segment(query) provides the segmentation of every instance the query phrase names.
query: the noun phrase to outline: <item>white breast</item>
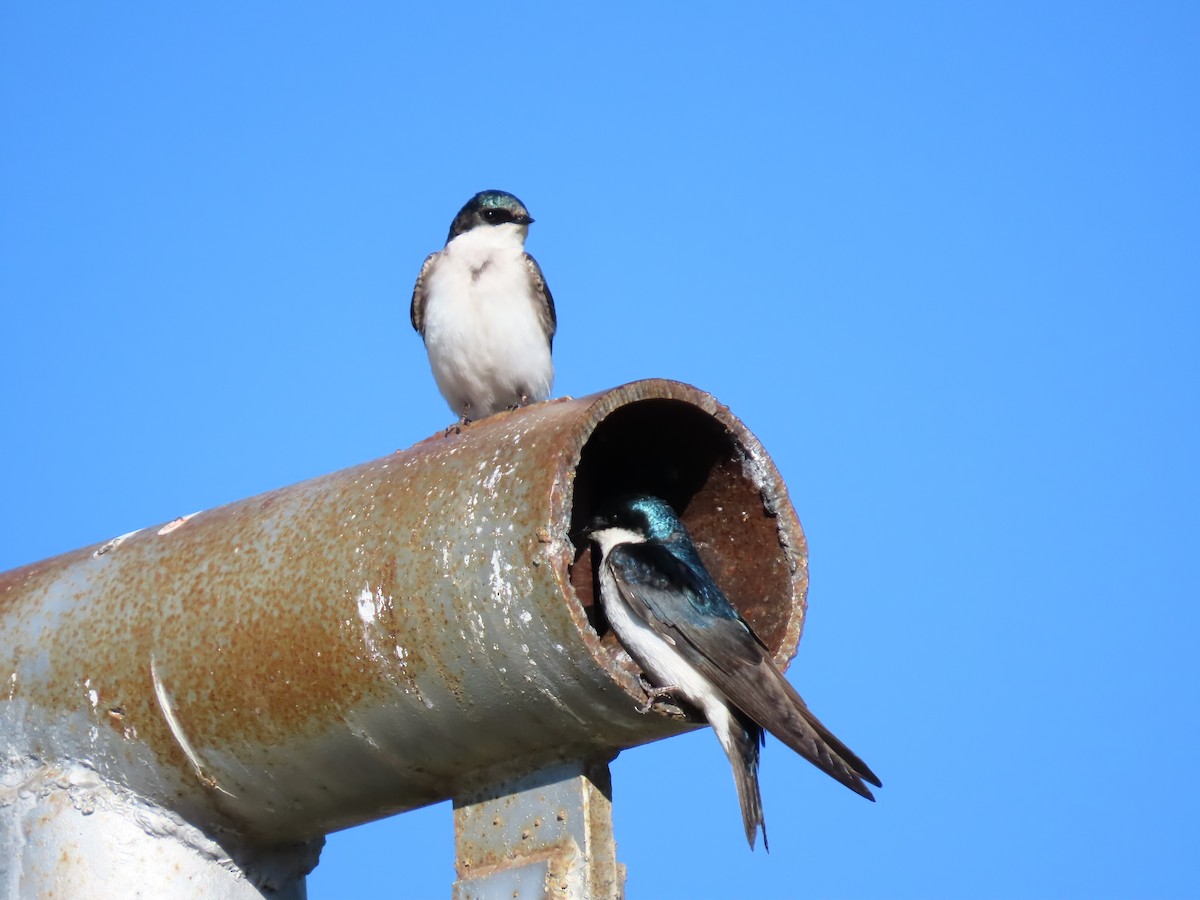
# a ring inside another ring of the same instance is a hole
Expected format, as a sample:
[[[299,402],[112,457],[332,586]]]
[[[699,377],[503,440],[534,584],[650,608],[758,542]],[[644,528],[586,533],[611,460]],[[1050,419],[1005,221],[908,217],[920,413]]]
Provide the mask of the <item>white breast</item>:
[[[611,569],[607,564],[608,552],[617,544],[641,542],[643,538],[635,532],[620,528],[608,528],[593,533],[591,537],[600,545],[602,556],[600,571],[601,598],[609,623],[627,651],[660,687],[673,686],[680,695],[704,711],[711,722],[713,718],[710,708],[716,706],[724,713],[724,700],[708,679],[686,660],[670,642],[632,613],[621,596]]]
[[[611,569],[607,564],[607,554],[615,545],[645,540],[640,534],[621,528],[607,528],[593,533],[591,537],[599,544],[602,554],[600,566],[601,601],[610,624],[625,649],[659,687],[673,687],[676,693],[701,710],[712,727],[727,756],[732,760],[737,751],[734,738],[735,724],[724,696],[719,689],[687,661],[671,643],[635,616],[621,597]]]
[[[424,337],[435,379],[441,392],[456,413],[476,420],[526,400],[533,402],[548,399],[554,378],[549,343],[542,327],[524,259],[524,230],[513,223],[495,227],[478,227],[452,240],[428,274]]]

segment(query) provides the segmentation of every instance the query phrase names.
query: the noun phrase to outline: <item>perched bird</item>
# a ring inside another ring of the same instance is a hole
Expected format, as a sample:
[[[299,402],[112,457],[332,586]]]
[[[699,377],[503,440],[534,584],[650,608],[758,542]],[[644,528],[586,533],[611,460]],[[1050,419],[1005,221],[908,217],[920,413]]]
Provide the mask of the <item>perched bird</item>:
[[[747,839],[752,849],[759,827],[768,846],[757,773],[764,729],[838,781],[868,799],[875,799],[863,782],[882,785],[867,765],[820,723],[772,661],[771,654],[707,572],[686,529],[668,504],[654,496],[638,495],[622,499],[596,517],[586,532],[600,549],[599,577],[602,608],[625,649],[657,685],[648,689],[651,704],[664,695],[675,694],[704,713],[732,765]]]
[[[414,285],[410,315],[414,328],[423,338],[438,389],[463,424],[549,397],[553,380],[552,343],[556,328],[556,314],[552,296],[538,263],[523,249],[532,217],[518,198],[503,191],[487,190],[474,195],[454,217],[444,248],[427,256]]]

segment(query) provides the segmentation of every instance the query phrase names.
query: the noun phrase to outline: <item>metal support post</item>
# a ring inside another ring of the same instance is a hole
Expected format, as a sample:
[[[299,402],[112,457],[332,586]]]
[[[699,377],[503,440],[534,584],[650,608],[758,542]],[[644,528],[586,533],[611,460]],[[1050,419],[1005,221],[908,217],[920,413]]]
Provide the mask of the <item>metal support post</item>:
[[[454,817],[458,881],[454,885],[453,900],[496,900],[514,898],[569,898],[573,900],[619,900],[623,897],[624,867],[617,863],[612,826],[611,785],[607,762],[584,763],[573,760],[517,779],[503,781],[455,801]]]

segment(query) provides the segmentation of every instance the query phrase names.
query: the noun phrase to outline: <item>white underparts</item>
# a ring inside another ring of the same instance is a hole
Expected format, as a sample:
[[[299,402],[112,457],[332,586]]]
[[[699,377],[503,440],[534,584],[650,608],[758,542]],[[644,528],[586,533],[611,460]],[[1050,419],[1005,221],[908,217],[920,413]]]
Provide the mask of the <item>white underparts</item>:
[[[424,339],[438,389],[457,414],[477,420],[511,406],[548,399],[554,379],[549,342],[542,324],[524,255],[524,229],[512,223],[494,227],[478,226],[449,242],[427,274]]]
[[[733,730],[736,726],[723,695],[713,684],[682,656],[673,644],[636,616],[621,597],[610,567],[606,564],[608,552],[618,544],[643,542],[644,538],[636,532],[618,528],[609,528],[595,532],[591,536],[600,546],[603,556],[600,568],[601,597],[609,623],[626,650],[658,686],[670,686],[679,695],[701,710],[713,728],[722,747],[730,758],[736,751],[733,742]]]

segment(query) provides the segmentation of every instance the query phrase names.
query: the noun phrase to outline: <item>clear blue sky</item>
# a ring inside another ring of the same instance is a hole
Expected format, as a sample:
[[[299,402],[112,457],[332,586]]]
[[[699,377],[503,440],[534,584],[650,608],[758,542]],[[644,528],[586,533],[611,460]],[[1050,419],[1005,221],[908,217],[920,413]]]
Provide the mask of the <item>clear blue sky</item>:
[[[727,762],[707,730],[622,754],[613,766],[616,829],[630,897],[1197,897],[1197,560],[1200,448],[1200,14],[1192,3],[647,5],[223,4],[5,4],[0,12],[0,570],[384,455],[449,423],[407,313],[412,280],[462,202],[483,187],[514,191],[537,217],[529,242],[558,300],[557,393],[581,395],[648,375],[686,380],[716,394],[760,437],[786,478],[811,544],[810,622],[790,675],[813,707],[884,779],[877,805],[865,803],[771,740],[762,766],[771,855],[746,850]],[[311,898],[447,897],[453,875],[450,809],[444,805],[331,836],[309,888]]]

